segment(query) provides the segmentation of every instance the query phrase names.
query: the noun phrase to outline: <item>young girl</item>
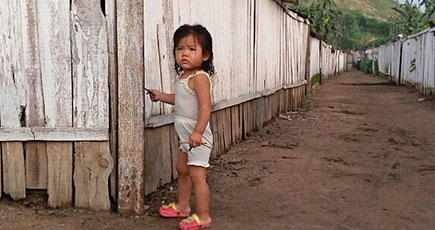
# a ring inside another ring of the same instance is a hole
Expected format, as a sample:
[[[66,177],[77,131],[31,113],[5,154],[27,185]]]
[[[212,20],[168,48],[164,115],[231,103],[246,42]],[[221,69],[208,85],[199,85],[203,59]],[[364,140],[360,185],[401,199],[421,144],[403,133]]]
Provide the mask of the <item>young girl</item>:
[[[183,25],[176,30],[173,38],[174,46],[173,53],[176,61],[175,68],[179,76],[176,82],[175,94],[166,94],[154,89],[150,90],[150,97],[153,102],[159,101],[164,103],[175,104],[175,119],[174,123],[180,142],[177,164],[178,180],[178,202],[160,207],[159,214],[164,217],[188,217],[179,223],[180,229],[203,229],[211,227],[211,219],[209,215],[209,189],[206,180],[206,169],[209,165],[209,158],[213,142],[213,138],[209,123],[211,112],[211,85],[210,76],[214,74],[212,43],[212,38],[207,29],[200,25]],[[190,200],[192,184],[195,192],[196,214],[191,215]]]

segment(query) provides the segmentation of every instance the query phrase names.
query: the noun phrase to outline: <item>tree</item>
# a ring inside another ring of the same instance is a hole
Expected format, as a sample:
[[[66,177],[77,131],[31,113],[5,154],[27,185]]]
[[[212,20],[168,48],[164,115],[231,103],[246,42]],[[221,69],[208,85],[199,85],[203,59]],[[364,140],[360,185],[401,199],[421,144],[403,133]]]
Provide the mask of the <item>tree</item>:
[[[292,7],[297,11],[306,16],[310,21],[312,25],[312,32],[317,35],[324,38],[329,44],[337,45],[337,38],[339,37],[340,33],[337,27],[337,23],[339,23],[339,16],[341,16],[341,12],[338,11],[336,6],[333,0],[315,0],[309,7],[302,5]]]
[[[414,0],[406,0],[406,3],[401,4],[397,7],[393,7],[393,11],[394,10],[399,13],[399,18],[396,20],[400,27],[399,31],[400,30],[406,35],[410,35],[416,33],[429,27],[431,23],[434,23],[435,11],[435,0],[418,0],[418,5],[414,4]],[[425,11],[423,13],[419,8],[423,6],[425,7]]]

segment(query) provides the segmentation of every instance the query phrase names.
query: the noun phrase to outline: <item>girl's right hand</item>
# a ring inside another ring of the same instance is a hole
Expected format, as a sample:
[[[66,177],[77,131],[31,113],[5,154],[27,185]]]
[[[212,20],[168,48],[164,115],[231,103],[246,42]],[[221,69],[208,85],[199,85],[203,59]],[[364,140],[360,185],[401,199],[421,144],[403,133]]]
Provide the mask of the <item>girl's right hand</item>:
[[[153,89],[149,89],[150,93],[148,93],[150,97],[151,101],[156,102],[158,102],[160,100],[160,96],[161,92],[159,90]]]

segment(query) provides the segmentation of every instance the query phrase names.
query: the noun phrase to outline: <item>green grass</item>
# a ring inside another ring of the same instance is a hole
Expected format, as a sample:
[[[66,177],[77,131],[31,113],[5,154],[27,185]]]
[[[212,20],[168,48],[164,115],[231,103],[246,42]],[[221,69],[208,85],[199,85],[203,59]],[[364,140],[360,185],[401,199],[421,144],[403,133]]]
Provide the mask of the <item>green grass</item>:
[[[313,76],[311,80],[311,87],[315,86],[315,85],[320,83],[320,74],[317,74]]]

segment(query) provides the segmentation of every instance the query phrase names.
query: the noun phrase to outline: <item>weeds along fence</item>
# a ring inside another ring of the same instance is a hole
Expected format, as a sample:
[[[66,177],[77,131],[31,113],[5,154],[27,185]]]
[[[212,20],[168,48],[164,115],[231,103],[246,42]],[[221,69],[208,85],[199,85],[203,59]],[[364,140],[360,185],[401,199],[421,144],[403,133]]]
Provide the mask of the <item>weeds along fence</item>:
[[[388,76],[398,84],[407,85],[414,87],[422,93],[433,95],[435,86],[435,28],[431,28],[414,35],[408,36],[404,41],[395,41],[382,46],[379,49],[379,71],[383,74]]]
[[[344,54],[331,48],[319,40],[318,45],[311,46],[310,27],[306,20],[283,8],[280,1],[266,0],[167,1],[145,0],[118,1],[82,0],[8,1],[0,5],[0,167],[0,195],[7,195],[16,200],[23,199],[33,189],[47,192],[49,207],[73,206],[95,210],[109,210],[112,200],[120,213],[130,215],[143,213],[145,196],[164,184],[172,181],[177,177],[175,164],[178,152],[178,141],[173,125],[173,110],[171,106],[151,102],[144,92],[144,87],[156,88],[168,93],[173,92],[176,75],[173,69],[172,34],[180,24],[202,23],[212,34],[214,41],[214,61],[217,72],[213,85],[211,126],[215,138],[212,157],[218,157],[253,131],[262,128],[264,124],[282,112],[297,108],[310,85],[311,74],[318,71],[327,76],[340,72],[346,65]],[[313,46],[318,56],[310,61]]]

